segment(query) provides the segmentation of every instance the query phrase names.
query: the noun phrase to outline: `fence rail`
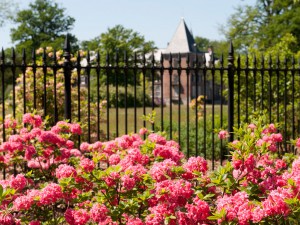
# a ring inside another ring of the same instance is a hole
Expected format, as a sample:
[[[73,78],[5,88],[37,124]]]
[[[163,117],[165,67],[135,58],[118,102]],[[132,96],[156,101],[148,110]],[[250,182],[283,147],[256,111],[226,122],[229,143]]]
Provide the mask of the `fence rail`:
[[[91,142],[98,140],[109,140],[117,136],[134,132],[138,132],[138,128],[145,127],[154,131],[164,131],[170,139],[177,140],[188,157],[194,155],[201,155],[211,160],[213,169],[217,161],[222,162],[228,153],[225,146],[225,142],[218,139],[215,130],[226,129],[230,132],[229,142],[233,140],[233,126],[249,121],[253,112],[267,111],[268,122],[280,122],[283,134],[285,150],[293,150],[289,145],[289,139],[295,139],[300,132],[300,120],[299,116],[300,98],[300,62],[296,63],[294,58],[280,62],[279,58],[273,59],[271,55],[266,61],[264,57],[259,58],[253,57],[251,62],[248,56],[238,56],[235,60],[233,47],[231,43],[228,56],[225,61],[222,55],[217,59],[213,54],[208,62],[203,53],[174,54],[163,54],[156,59],[153,54],[129,56],[125,53],[117,53],[113,55],[101,55],[97,52],[77,52],[75,58],[71,53],[69,42],[66,38],[64,52],[48,49],[33,51],[31,57],[27,57],[25,49],[21,57],[17,57],[13,49],[10,57],[6,57],[2,49],[0,60],[1,86],[1,110],[2,120],[10,115],[16,118],[27,112],[35,110],[44,117],[49,116],[49,122],[53,124],[62,119],[68,119],[86,124],[84,134],[77,138],[77,145],[84,141]],[[7,140],[4,122],[2,128],[2,140]]]

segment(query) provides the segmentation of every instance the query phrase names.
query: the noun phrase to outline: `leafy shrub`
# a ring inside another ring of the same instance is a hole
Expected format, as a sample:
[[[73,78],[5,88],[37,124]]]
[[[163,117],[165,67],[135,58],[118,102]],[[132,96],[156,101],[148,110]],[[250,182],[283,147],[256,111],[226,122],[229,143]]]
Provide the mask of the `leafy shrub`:
[[[208,114],[208,118],[205,119],[206,123],[204,126],[204,118],[200,117],[198,120],[198,137],[196,131],[196,125],[193,121],[189,123],[189,130],[186,123],[181,123],[180,128],[180,136],[181,142],[180,141],[181,150],[186,154],[184,155],[193,156],[198,155],[210,160],[219,160],[222,154],[224,158],[227,151],[226,145],[226,141],[220,141],[216,132],[214,131],[222,129],[220,116],[215,114],[214,119],[214,128],[212,128],[212,116]],[[177,141],[179,140],[178,126],[178,122],[172,122],[172,135],[174,140]],[[164,125],[164,131],[169,134],[170,132],[170,122],[165,120]],[[156,126],[154,131],[158,132],[161,128],[158,126]],[[227,122],[226,116],[223,116],[223,123]],[[196,151],[196,139],[197,141],[197,151]]]
[[[136,97],[134,94],[134,87],[132,86],[128,86],[127,93],[127,99],[125,93],[125,87],[118,87],[118,93],[116,90],[114,86],[113,85],[109,85],[109,106],[112,107],[116,107],[118,102],[118,107],[125,107],[125,103],[127,101],[126,106],[127,107],[134,107],[134,106],[138,107],[142,107],[144,99],[143,90],[141,86],[137,86],[136,89]],[[145,106],[151,106],[151,100],[149,95],[145,93]],[[107,99],[107,95],[106,90],[104,90],[104,87],[100,93],[102,99]],[[117,93],[118,95],[118,100],[117,97]],[[126,101],[125,102],[125,97],[126,99]]]
[[[26,112],[32,112],[34,111],[45,118],[47,118],[50,124],[55,124],[55,119],[60,120],[64,119],[64,101],[65,97],[64,88],[64,70],[60,67],[64,62],[62,50],[54,52],[50,46],[44,49],[41,48],[36,51],[36,58],[35,65],[30,64],[23,73],[19,74],[16,79],[16,85],[15,90],[16,94],[15,99],[15,103],[16,119],[21,120],[24,110],[24,103],[26,106]],[[96,102],[90,101],[90,106],[88,100],[88,88],[80,87],[80,93],[78,93],[78,87],[79,83],[78,76],[84,71],[82,71],[72,70],[71,75],[71,79],[72,119],[76,121],[79,117],[78,112],[80,106],[80,115],[81,121],[91,120],[90,131],[92,140],[95,140],[96,133],[98,128],[97,114],[98,110],[100,115],[101,116],[106,106],[105,101],[100,100],[99,109]],[[83,126],[81,136],[84,140],[88,140],[88,126]],[[11,88],[10,97],[11,101],[6,101],[6,108],[13,108],[13,91]],[[45,59],[49,65],[50,62],[56,65],[49,67],[45,65]],[[87,53],[80,51],[81,56],[83,56]],[[71,58],[72,62],[77,61],[75,57]],[[11,118],[11,114],[6,116]],[[0,131],[2,131],[2,127],[0,127]]]

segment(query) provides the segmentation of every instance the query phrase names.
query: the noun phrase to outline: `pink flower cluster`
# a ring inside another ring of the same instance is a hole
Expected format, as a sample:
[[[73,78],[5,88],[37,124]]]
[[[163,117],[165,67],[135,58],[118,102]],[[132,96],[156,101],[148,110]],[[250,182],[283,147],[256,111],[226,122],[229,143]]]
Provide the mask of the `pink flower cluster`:
[[[165,145],[157,144],[156,145],[154,150],[153,151],[154,156],[156,157],[160,157],[164,159],[170,159],[177,163],[184,157],[183,153],[181,152],[177,146],[172,146],[172,143],[174,142],[166,142]]]
[[[61,164],[61,166],[60,164],[56,170],[56,177],[59,179],[63,178],[76,177],[77,173],[75,168],[72,166],[65,164]]]
[[[248,221],[253,218],[252,217],[253,206],[249,203],[248,194],[242,191],[230,196],[225,195],[224,197],[218,199],[217,202],[217,210],[220,211],[225,208],[226,214],[226,221],[235,221],[237,220],[239,224],[244,225],[248,224]],[[223,221],[218,221],[221,222]]]
[[[28,113],[26,114],[24,114],[23,117],[23,123],[26,124],[32,125],[32,126],[36,128],[36,127],[40,127],[42,124],[42,120],[41,116]]]
[[[190,157],[187,162],[187,163],[184,164],[183,167],[186,171],[186,172],[185,176],[188,177],[192,177],[192,178],[196,177],[199,173],[205,174],[207,172],[208,168],[207,163],[205,159],[201,157]]]
[[[17,125],[17,121],[14,119],[12,119],[8,118],[10,119],[5,119],[4,124],[5,128],[8,129],[15,129]]]
[[[176,176],[175,172],[172,171],[172,168],[177,166],[177,164],[173,161],[170,159],[165,159],[164,161],[160,162],[155,162],[149,172],[153,179],[157,181],[158,182],[166,180],[169,178],[173,178]]]
[[[286,218],[293,213],[288,201],[292,199],[298,199],[299,190],[296,184],[299,180],[300,174],[299,159],[294,161],[291,172],[287,171],[288,165],[288,161],[276,157],[272,154],[277,151],[279,143],[282,142],[282,135],[279,133],[275,133],[277,130],[274,124],[271,124],[259,132],[253,133],[253,131],[258,129],[256,125],[252,124],[250,128],[251,135],[246,134],[246,141],[242,139],[231,145],[234,150],[232,158],[232,166],[233,168],[232,175],[235,180],[240,186],[233,190],[231,194],[227,194],[217,199],[217,212],[221,212],[221,210],[225,210],[226,216],[218,221],[221,225],[224,221],[233,222],[240,224],[260,223],[262,221],[277,221],[277,218]],[[251,190],[255,188],[256,192],[252,193],[251,200],[248,194],[240,189],[247,190]],[[254,201],[253,196],[257,196]]]
[[[229,137],[229,135],[228,131],[224,130],[221,130],[218,134],[219,139],[222,139],[220,140],[225,139]]]
[[[155,225],[162,224],[179,225],[210,224],[238,224],[245,225],[266,222],[283,221],[298,214],[296,209],[300,204],[300,158],[287,156],[280,158],[275,153],[283,139],[273,124],[263,128],[254,124],[247,125],[244,130],[245,138],[240,136],[239,141],[235,141],[229,145],[233,149],[232,160],[225,167],[212,173],[208,172],[207,161],[201,157],[191,157],[186,160],[177,143],[153,132],[144,138],[149,131],[144,129],[138,134],[124,135],[111,141],[90,143],[83,142],[78,150],[70,137],[81,133],[80,125],[60,121],[49,130],[44,129],[42,119],[32,114],[25,114],[23,120],[25,127],[21,128],[17,134],[11,134],[6,142],[0,144],[0,151],[4,153],[0,160],[2,165],[10,169],[16,162],[20,164],[21,173],[6,180],[0,180],[4,192],[0,206],[0,224],[17,225],[27,224],[38,225],[49,222],[51,215],[56,215],[65,223],[72,225],[87,225],[91,224],[106,225],[124,224],[129,225]],[[226,138],[229,134],[223,131],[220,138]],[[300,147],[300,138],[294,142]],[[14,129],[18,127],[10,124]]]
[[[82,132],[80,125],[75,123],[75,124],[68,123],[64,121],[59,121],[56,125],[51,128],[51,131],[57,134],[67,133],[71,133],[79,135],[83,133]]]

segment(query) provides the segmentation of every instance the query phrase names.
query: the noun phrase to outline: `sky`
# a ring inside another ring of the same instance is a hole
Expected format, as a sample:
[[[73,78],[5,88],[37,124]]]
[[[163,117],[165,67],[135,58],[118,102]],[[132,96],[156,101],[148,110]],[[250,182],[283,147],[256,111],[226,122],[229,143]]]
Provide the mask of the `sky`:
[[[257,1],[253,0],[159,0],[55,0],[60,6],[66,9],[66,14],[76,19],[74,27],[70,33],[74,34],[80,41],[93,39],[114,26],[120,24],[127,28],[132,29],[144,36],[147,41],[153,40],[157,48],[165,48],[175,32],[182,17],[194,36],[199,36],[214,40],[224,40],[225,38],[219,31],[220,25],[225,25],[230,15],[234,13],[237,6],[246,4],[252,5]],[[5,26],[0,28],[0,47],[8,48],[14,45],[10,39],[10,29],[16,25],[8,22]],[[29,4],[33,0],[16,0],[19,5],[19,10],[28,9]]]

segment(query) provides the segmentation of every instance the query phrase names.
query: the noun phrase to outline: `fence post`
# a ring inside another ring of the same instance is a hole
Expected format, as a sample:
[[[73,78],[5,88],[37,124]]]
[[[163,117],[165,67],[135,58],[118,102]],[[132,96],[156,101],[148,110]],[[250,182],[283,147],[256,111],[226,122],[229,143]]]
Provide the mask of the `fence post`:
[[[233,45],[231,40],[230,43],[230,44],[228,56],[228,122],[229,142],[232,142],[234,138],[233,132],[234,122],[234,72],[235,68],[234,63],[234,50]]]
[[[71,63],[70,59],[71,55],[70,50],[71,52],[70,43],[68,38],[68,34],[67,34],[65,39],[64,48],[64,55],[63,53],[64,58],[64,62],[63,66],[64,72],[64,80],[65,78],[64,86],[65,90],[64,91],[65,95],[64,106],[64,118],[70,121],[71,123]]]

